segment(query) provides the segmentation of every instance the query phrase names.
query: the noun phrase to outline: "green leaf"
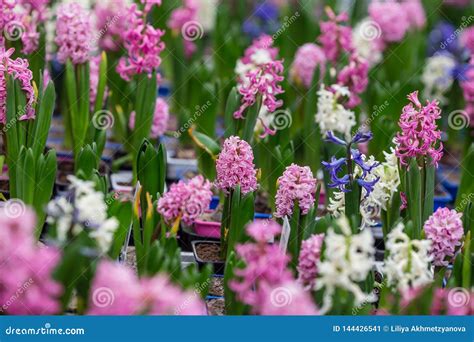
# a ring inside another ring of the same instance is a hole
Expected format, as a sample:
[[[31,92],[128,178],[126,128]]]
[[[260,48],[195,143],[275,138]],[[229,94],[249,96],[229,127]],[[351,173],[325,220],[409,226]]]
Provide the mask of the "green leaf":
[[[424,186],[423,205],[423,209],[422,224],[430,217],[433,212],[434,206],[435,179],[435,167],[430,161],[425,163],[424,172]]]
[[[242,139],[250,143],[252,142],[252,139],[254,134],[255,128],[260,110],[262,101],[261,96],[258,96],[257,100],[256,101],[253,105],[253,106],[248,109],[244,120],[244,128],[242,134]],[[237,120],[241,120],[243,119],[239,119]]]
[[[233,114],[238,108],[240,104],[240,97],[236,87],[233,87],[228,96],[226,104],[224,117],[225,123],[225,136],[226,138],[233,135],[238,134],[235,130],[235,120]]]
[[[421,239],[422,222],[421,191],[421,175],[416,159],[412,158],[409,165],[409,169],[407,175],[407,182],[408,192],[407,194],[408,208],[410,215],[414,228],[414,235],[416,239]]]
[[[37,112],[36,117],[34,121],[34,129],[32,146],[34,154],[37,158],[41,153],[42,154],[45,148],[51,123],[51,119],[53,114],[56,98],[54,86],[50,80],[42,96]]]
[[[221,150],[220,146],[215,140],[210,137],[191,128],[191,129],[188,130],[190,136],[197,146],[205,151],[214,159],[216,159]]]

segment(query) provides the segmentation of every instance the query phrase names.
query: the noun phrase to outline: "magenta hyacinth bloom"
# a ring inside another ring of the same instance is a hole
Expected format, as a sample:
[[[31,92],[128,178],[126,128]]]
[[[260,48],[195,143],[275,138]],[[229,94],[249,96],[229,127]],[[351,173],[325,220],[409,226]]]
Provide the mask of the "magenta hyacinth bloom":
[[[164,275],[159,274],[151,278],[145,278],[139,279],[130,267],[107,260],[103,260],[98,265],[90,293],[88,315],[137,315],[141,314],[162,315],[206,315],[205,307],[198,294],[183,290],[171,284],[168,278]]]
[[[397,145],[396,150],[396,154],[402,165],[407,166],[409,163],[409,159],[423,156],[431,158],[433,164],[437,165],[443,154],[443,144],[439,141],[439,147],[436,146],[441,137],[441,132],[438,128],[436,122],[441,116],[441,110],[438,105],[438,101],[428,101],[424,107],[418,99],[418,90],[408,95],[408,98],[412,102],[404,107],[399,121],[399,125],[402,131],[401,133],[397,133],[396,139]]]
[[[52,274],[59,261],[59,252],[53,248],[39,247],[34,237],[35,217],[32,211],[23,207],[13,208],[22,204],[14,203],[0,209],[0,258],[0,304],[0,314],[5,313],[19,315],[45,315],[59,313],[61,306],[58,298],[62,293],[62,287],[52,278]],[[19,214],[16,210],[25,210]]]
[[[169,224],[173,223],[176,219],[180,217],[186,225],[190,225],[209,208],[212,196],[211,183],[202,176],[198,175],[191,179],[187,182],[181,181],[172,184],[169,189],[158,201],[158,211]]]
[[[314,178],[310,168],[306,166],[302,167],[295,164],[292,164],[287,167],[282,176],[279,177],[277,182],[278,186],[276,197],[276,216],[279,217],[288,216],[292,214],[294,204],[297,203],[300,209],[302,214],[307,214],[310,209],[314,206],[316,186],[317,180]]]
[[[349,108],[353,108],[360,104],[361,100],[358,95],[362,93],[366,90],[368,83],[368,73],[369,67],[368,62],[360,58],[356,55],[352,54],[348,65],[343,68],[337,75],[337,80],[340,85],[345,86],[349,89],[350,93],[349,101],[344,105]]]
[[[81,64],[87,62],[90,58],[92,35],[92,30],[89,13],[85,10],[77,3],[67,3],[59,6],[57,12],[56,35],[55,42],[58,47],[57,57],[59,62],[66,63],[67,59],[69,58],[73,64]]]
[[[420,29],[424,27],[426,23],[426,14],[422,4],[421,0],[401,0],[400,4],[406,13],[409,24],[411,29]]]
[[[14,60],[10,58],[14,51],[13,47],[5,52],[4,48],[0,47],[0,123],[6,124],[6,111],[7,89],[7,83],[6,76],[7,74],[19,81],[21,88],[24,92],[26,97],[26,107],[23,109],[22,114],[19,120],[27,120],[35,118],[34,104],[36,100],[32,82],[33,77],[32,72],[29,68],[28,59],[17,58]]]
[[[317,67],[319,68],[321,78],[324,76],[326,59],[324,52],[318,45],[311,43],[307,43],[298,48],[290,70],[290,78],[297,84],[301,84],[308,89],[311,87],[313,76]]]
[[[433,257],[433,264],[437,266],[447,266],[455,256],[457,248],[461,245],[464,232],[462,220],[461,221],[462,214],[447,208],[438,208],[427,220],[424,225],[424,229],[427,239],[432,240],[432,246],[431,253]]]
[[[243,83],[239,89],[239,92],[242,96],[242,103],[239,109],[234,114],[234,118],[239,119],[244,119],[243,113],[256,102],[258,95],[262,96],[263,101],[263,105],[265,105],[270,113],[274,111],[283,105],[283,100],[276,100],[276,96],[284,92],[279,83],[285,78],[282,75],[284,68],[282,62],[278,60],[277,60],[264,64],[254,71],[249,71],[246,76],[247,82]]]
[[[319,37],[319,41],[322,45],[326,58],[333,63],[337,63],[339,57],[345,53],[352,52],[353,50],[352,35],[352,30],[350,26],[341,25],[349,20],[349,18],[346,12],[336,15],[330,8],[326,8],[326,13],[329,19],[328,21],[322,22],[320,24],[321,34]]]
[[[127,51],[127,55],[121,58],[117,66],[117,71],[124,80],[130,81],[133,76],[139,74],[147,74],[150,78],[152,73],[157,70],[161,63],[160,53],[164,50],[165,44],[161,41],[164,31],[155,28],[151,25],[145,22],[143,18],[148,13],[138,10],[136,4],[132,4],[128,10],[125,20],[127,28],[122,34],[122,38],[124,42],[124,46]]]
[[[406,11],[405,7],[396,1],[392,0],[383,2],[379,1],[372,1],[369,5],[368,11],[371,19],[380,27],[381,32],[381,36],[384,41],[389,43],[402,41],[410,27],[410,19]]]
[[[254,157],[251,146],[245,141],[236,136],[231,136],[224,141],[223,147],[217,159],[216,164],[217,175],[215,185],[226,193],[233,189],[238,185],[240,186],[242,194],[246,194],[257,189],[257,172],[253,161]]]
[[[298,272],[298,281],[304,286],[309,289],[313,288],[315,284],[316,277],[318,273],[318,269],[317,265],[320,260],[321,250],[323,244],[324,238],[324,234],[315,234],[303,241],[301,247],[301,251],[299,256],[299,260],[297,268]]]
[[[162,98],[157,98],[155,106],[155,110],[150,135],[151,138],[156,139],[161,136],[166,132],[168,126],[169,114],[169,106],[166,101]],[[130,115],[129,122],[129,127],[132,131],[135,126],[135,117],[136,115],[134,110]]]

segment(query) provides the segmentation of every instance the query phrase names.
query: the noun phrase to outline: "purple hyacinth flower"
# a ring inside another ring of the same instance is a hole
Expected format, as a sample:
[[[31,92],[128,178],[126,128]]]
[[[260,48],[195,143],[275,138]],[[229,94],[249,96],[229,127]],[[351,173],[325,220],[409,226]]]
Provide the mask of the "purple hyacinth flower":
[[[372,165],[367,165],[364,161],[362,157],[362,153],[358,150],[356,149],[352,149],[351,152],[352,158],[355,163],[363,170],[363,174],[362,177],[366,177],[367,173],[371,172],[373,168],[377,167],[380,163],[375,163]]]
[[[357,183],[362,187],[365,188],[366,192],[365,198],[367,198],[369,195],[374,189],[375,184],[379,181],[380,177],[378,177],[372,181],[366,181],[362,178],[360,178],[356,179]]]
[[[333,131],[328,131],[326,134],[326,139],[324,139],[328,142],[332,142],[338,145],[347,146],[347,142],[339,138],[335,135],[334,135]]]
[[[373,136],[372,132],[371,131],[361,132],[363,131],[358,131],[354,136],[351,141],[351,143],[356,144],[367,142],[371,140]]]

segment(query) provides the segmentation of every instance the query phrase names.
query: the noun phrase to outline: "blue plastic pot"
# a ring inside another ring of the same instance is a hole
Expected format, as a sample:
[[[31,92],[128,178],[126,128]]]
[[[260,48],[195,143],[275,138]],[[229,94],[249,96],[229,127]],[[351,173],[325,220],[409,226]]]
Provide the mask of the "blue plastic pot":
[[[453,198],[449,192],[441,185],[438,185],[438,191],[442,192],[441,193],[441,194],[435,196],[434,199],[434,211],[435,211],[439,208],[447,207],[453,200]]]

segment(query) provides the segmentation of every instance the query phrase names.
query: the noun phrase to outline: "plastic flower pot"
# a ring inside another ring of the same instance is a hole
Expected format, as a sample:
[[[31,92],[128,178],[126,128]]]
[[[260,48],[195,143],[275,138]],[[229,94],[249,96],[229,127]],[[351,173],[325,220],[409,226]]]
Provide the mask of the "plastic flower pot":
[[[453,200],[453,198],[449,192],[447,192],[445,188],[440,184],[439,183],[435,190],[434,205],[434,211],[435,211],[439,208],[445,207],[449,205]]]
[[[110,180],[111,182],[112,189],[117,192],[122,192],[127,193],[132,192],[133,189],[132,184],[133,179],[133,175],[131,171],[122,171],[117,173],[111,174]]]
[[[221,223],[219,222],[196,220],[194,223],[194,230],[196,234],[201,236],[203,237],[220,238],[220,231]]]
[[[182,225],[178,235],[178,239],[179,245],[182,251],[192,251],[192,242],[195,241],[209,240],[216,241],[220,241],[220,235],[216,238],[208,236],[204,236],[200,235],[194,231],[192,227],[188,227]],[[220,227],[220,222],[210,222],[213,223],[217,223]]]
[[[223,275],[225,267],[225,261],[220,259],[220,247],[221,245],[219,241],[207,240],[202,240],[200,241],[192,241],[192,247],[194,256],[199,268],[202,269],[205,265],[210,264],[213,266],[214,272],[216,274]]]
[[[438,177],[441,183],[447,191],[452,197],[453,201],[455,199],[458,191],[460,180],[460,175],[459,168],[449,167],[445,166],[440,168],[438,172]]]
[[[216,209],[219,204],[220,200],[219,196],[212,196],[211,203],[210,201],[209,209],[214,210]]]

